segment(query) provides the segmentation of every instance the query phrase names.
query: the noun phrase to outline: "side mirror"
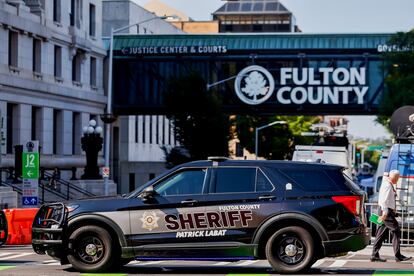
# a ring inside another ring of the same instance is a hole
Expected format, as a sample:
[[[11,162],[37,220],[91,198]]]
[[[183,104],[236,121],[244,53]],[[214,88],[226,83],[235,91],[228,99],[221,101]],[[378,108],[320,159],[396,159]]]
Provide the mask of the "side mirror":
[[[144,202],[150,200],[154,198],[154,196],[158,193],[154,190],[153,186],[150,186],[146,188],[141,192],[140,196]]]

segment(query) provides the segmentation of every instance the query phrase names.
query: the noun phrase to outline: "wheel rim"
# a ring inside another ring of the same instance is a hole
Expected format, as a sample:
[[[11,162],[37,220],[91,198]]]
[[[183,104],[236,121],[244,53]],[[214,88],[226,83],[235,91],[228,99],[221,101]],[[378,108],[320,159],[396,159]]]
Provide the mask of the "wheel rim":
[[[277,250],[276,254],[279,259],[284,263],[288,265],[295,265],[299,263],[304,259],[306,250],[305,251],[305,246],[303,242],[297,237],[293,235],[289,235],[285,234],[275,243],[277,245],[275,249]]]
[[[86,236],[81,239],[76,248],[76,251],[78,256],[81,261],[85,263],[92,264],[99,262],[103,257],[105,252],[105,248],[103,243],[101,239],[97,237],[93,236]]]

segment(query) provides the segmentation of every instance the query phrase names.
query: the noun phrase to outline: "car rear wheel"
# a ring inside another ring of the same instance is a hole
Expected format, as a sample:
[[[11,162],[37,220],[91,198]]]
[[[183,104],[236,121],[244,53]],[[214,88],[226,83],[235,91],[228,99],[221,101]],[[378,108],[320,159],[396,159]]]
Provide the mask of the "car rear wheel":
[[[70,236],[69,241],[69,245],[70,251],[68,255],[68,260],[76,270],[83,272],[101,272],[110,270],[117,256],[113,256],[114,248],[112,238],[106,230],[97,226],[83,226],[74,231]]]
[[[274,233],[267,242],[265,250],[266,256],[273,269],[280,273],[296,273],[308,269],[312,264],[314,249],[312,236],[304,228],[295,226],[283,228]]]

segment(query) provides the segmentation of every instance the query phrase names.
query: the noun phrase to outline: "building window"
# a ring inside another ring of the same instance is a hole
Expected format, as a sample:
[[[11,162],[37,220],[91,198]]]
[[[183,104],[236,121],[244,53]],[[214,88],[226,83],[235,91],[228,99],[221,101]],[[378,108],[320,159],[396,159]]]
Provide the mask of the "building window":
[[[81,61],[80,54],[78,53],[73,57],[72,62],[72,81],[79,82],[80,84],[81,80]]]
[[[135,190],[135,173],[129,173],[129,192],[133,192],[131,191]]]
[[[139,116],[135,116],[135,143],[136,143],[140,142],[138,141],[139,137]]]
[[[32,61],[33,69],[32,67],[33,72],[41,73],[41,40],[33,38],[33,50]]]
[[[79,148],[81,136],[80,127],[81,122],[81,118],[80,113],[74,112],[72,114],[72,155],[79,154]]]
[[[74,26],[75,24],[75,0],[71,0],[69,15],[70,17],[70,26]]]
[[[92,57],[90,59],[90,85],[96,87],[96,83],[97,67],[97,62],[96,58]]]
[[[62,48],[59,46],[55,45],[54,48],[54,76],[57,77],[61,78],[62,76]]]
[[[154,120],[153,116],[149,116],[149,143],[152,144],[153,142],[153,118]]]
[[[38,107],[32,106],[32,110],[31,125],[31,140],[39,140],[39,133],[38,128],[40,127],[38,124],[39,120],[39,116],[40,108]]]
[[[143,116],[143,123],[142,138],[142,143],[145,144],[146,142],[146,120],[147,116]]]
[[[56,22],[61,22],[61,0],[53,0],[53,21]]]
[[[161,140],[162,145],[165,145],[165,137],[166,133],[165,129],[166,125],[166,118],[164,117],[162,117],[162,142]]]
[[[13,31],[9,31],[9,35],[8,52],[8,64],[9,66],[18,67],[18,33]]]
[[[95,37],[96,31],[96,25],[95,21],[96,17],[96,10],[95,5],[91,4],[89,6],[89,35],[93,37]]]

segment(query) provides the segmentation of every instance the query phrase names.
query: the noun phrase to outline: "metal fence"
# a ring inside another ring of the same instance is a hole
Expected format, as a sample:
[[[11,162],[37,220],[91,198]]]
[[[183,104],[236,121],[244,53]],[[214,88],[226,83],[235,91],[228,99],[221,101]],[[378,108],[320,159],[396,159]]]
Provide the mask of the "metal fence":
[[[406,246],[414,246],[414,205],[406,205],[402,206],[397,206],[397,213],[398,215],[397,220],[401,228],[402,234],[401,241],[401,245]],[[370,214],[380,214],[380,208],[377,203],[366,203],[365,205],[368,225],[371,231],[371,237],[374,241],[377,225],[369,221]],[[389,245],[392,243],[391,236],[390,232],[387,239],[383,243]]]

